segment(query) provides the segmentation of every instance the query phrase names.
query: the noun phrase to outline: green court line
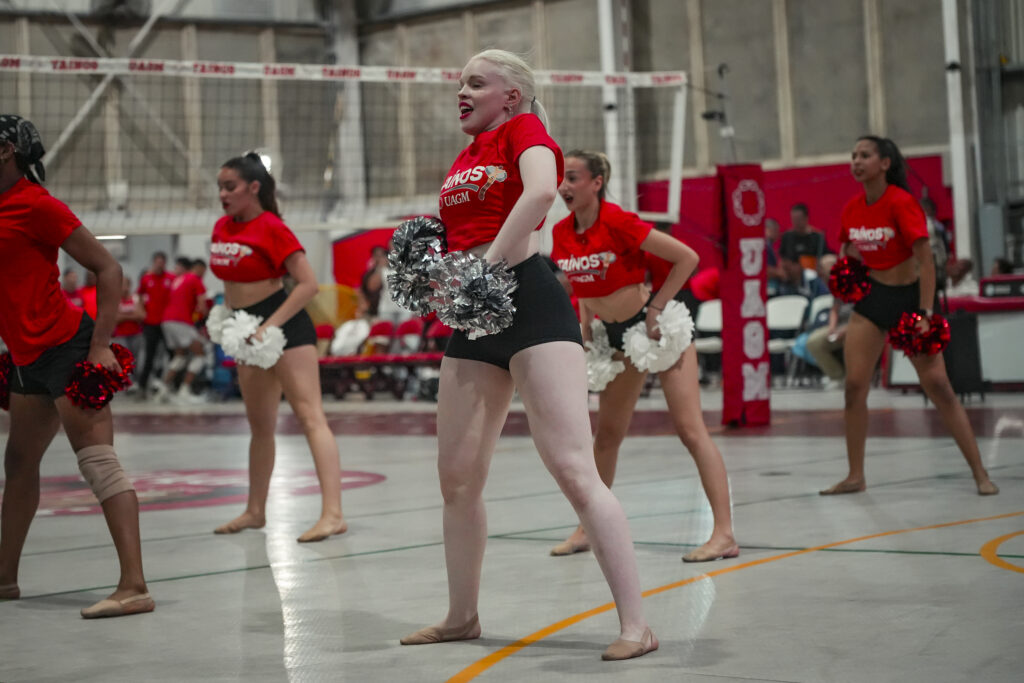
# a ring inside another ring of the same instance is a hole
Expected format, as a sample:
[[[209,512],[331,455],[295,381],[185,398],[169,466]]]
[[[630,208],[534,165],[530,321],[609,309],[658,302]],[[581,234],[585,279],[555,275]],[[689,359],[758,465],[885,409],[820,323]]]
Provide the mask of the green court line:
[[[817,552],[834,552],[880,554],[925,555],[944,556],[971,557],[978,558],[978,552],[927,551],[887,549],[831,548],[824,548]],[[693,548],[700,547],[700,544],[667,542],[645,541],[633,540],[634,545],[641,546],[661,546],[685,548]],[[541,537],[522,535],[503,535],[497,538],[504,540],[515,540],[554,543],[560,542],[560,538]],[[742,545],[741,549],[745,551],[755,550],[774,551],[807,551],[808,547],[796,547],[756,546]],[[1024,555],[1013,555],[1000,553],[1000,557],[1007,558],[1024,559]]]

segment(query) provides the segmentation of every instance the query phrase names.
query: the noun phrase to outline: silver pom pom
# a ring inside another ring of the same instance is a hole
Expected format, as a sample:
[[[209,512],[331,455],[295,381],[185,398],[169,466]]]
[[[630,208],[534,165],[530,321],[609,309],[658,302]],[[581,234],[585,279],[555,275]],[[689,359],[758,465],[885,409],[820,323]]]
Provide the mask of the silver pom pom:
[[[601,320],[595,319],[591,324],[592,340],[585,342],[588,384],[589,390],[593,392],[601,392],[617,375],[625,370],[625,363],[612,357],[615,351],[610,344],[605,326]]]
[[[498,333],[510,326],[516,310],[510,296],[518,287],[518,282],[505,261],[492,263],[467,252],[457,252],[445,256],[430,268],[430,285],[434,290],[430,304],[442,322],[450,327],[465,331],[469,339],[476,339],[482,336]]]
[[[649,339],[645,322],[638,323],[626,331],[623,338],[626,355],[640,371],[657,373],[667,370],[673,366],[692,342],[694,323],[685,305],[675,300],[667,302],[664,310],[656,317],[661,338],[656,341]]]
[[[445,227],[441,222],[433,218],[422,216],[403,222],[395,231],[392,237],[392,248],[388,255],[389,269],[387,276],[387,285],[393,299],[398,305],[415,313],[424,314],[429,313],[431,290],[428,268],[441,259],[447,249]]]

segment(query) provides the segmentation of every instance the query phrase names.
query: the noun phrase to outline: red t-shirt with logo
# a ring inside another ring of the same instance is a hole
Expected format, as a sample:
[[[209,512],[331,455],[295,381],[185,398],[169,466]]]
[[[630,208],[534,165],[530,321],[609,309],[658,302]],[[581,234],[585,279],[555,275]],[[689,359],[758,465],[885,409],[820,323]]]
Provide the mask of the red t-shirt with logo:
[[[140,296],[145,310],[144,325],[159,325],[163,319],[174,277],[171,273],[165,271],[159,274],[148,272],[141,277],[136,293]]]
[[[523,184],[518,165],[519,156],[530,147],[545,146],[554,151],[557,168],[557,182],[561,183],[564,167],[561,150],[547,132],[539,118],[533,114],[519,114],[493,130],[482,132],[460,154],[452,166],[441,189],[439,200],[439,217],[446,227],[449,252],[460,251],[493,241],[523,191]],[[537,229],[544,225],[542,220]]]
[[[71,305],[62,290],[57,260],[59,247],[81,223],[65,204],[54,198],[42,187],[23,178],[0,196],[0,335],[9,349],[15,365],[24,366],[36,360],[46,349],[62,344],[74,336],[81,322],[82,310]]]
[[[207,292],[201,278],[191,272],[186,272],[173,280],[170,290],[167,307],[164,312],[164,321],[176,321],[190,324],[194,323],[193,314],[196,310],[199,297]]]
[[[298,251],[304,251],[300,242],[280,218],[271,212],[265,211],[254,219],[244,222],[237,222],[227,215],[217,221],[212,234],[210,264],[213,273],[222,280],[236,282],[251,282],[281,277],[287,273],[284,263],[289,256]]]
[[[112,335],[118,337],[126,337],[136,335],[142,333],[142,324],[135,320],[123,320],[117,324]],[[119,306],[119,314],[123,315],[133,313],[136,306],[136,300],[134,296],[129,296],[121,299]]]
[[[574,294],[581,298],[595,298],[609,295],[625,286],[645,282],[647,268],[645,253],[639,246],[646,239],[653,227],[633,214],[610,202],[603,201],[596,222],[582,233],[576,233],[574,213],[554,225],[552,257],[568,278],[573,287]]]
[[[862,193],[847,203],[842,212],[840,242],[850,242],[856,246],[866,266],[871,269],[882,270],[894,267],[905,261],[913,255],[912,246],[918,239],[928,239],[926,218],[916,199],[908,192],[897,186],[889,185],[881,197],[871,205],[867,204],[866,195]]]

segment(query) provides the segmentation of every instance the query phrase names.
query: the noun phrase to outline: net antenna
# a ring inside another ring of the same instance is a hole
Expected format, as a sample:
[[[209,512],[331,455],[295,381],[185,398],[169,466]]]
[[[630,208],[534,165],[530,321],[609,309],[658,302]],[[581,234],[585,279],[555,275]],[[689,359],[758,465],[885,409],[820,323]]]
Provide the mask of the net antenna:
[[[215,180],[220,164],[250,148],[270,152],[284,217],[295,230],[328,232],[335,236],[361,229],[394,226],[412,214],[436,215],[439,189],[459,152],[470,142],[458,125],[457,92],[461,69],[148,59],[132,56],[152,24],[147,21],[122,57],[79,57],[0,54],[0,86],[26,107],[18,113],[32,119],[47,143],[48,186],[90,226],[104,234],[207,234],[221,214]],[[549,114],[552,135],[564,151],[576,148],[603,151],[617,162],[613,200],[627,207],[642,206],[645,220],[679,222],[688,77],[682,72],[550,71],[535,71],[538,95]],[[647,182],[668,183],[667,198],[657,204],[637,192]],[[626,103],[609,117],[605,102]],[[99,43],[86,39],[97,55],[107,54]],[[178,2],[163,0],[156,11],[172,9]]]

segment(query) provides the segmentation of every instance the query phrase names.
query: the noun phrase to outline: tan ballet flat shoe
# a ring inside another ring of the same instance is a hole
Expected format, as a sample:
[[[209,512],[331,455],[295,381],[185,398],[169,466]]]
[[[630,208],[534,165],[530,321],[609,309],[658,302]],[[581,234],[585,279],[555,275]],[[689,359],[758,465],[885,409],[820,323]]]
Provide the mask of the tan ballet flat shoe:
[[[155,611],[155,603],[148,592],[122,600],[104,599],[91,606],[81,610],[81,616],[86,619],[118,617]]]
[[[713,561],[719,559],[729,559],[738,557],[740,553],[739,545],[737,545],[721,553],[715,551],[702,548],[698,548],[683,556],[681,561],[689,563]]]
[[[988,481],[977,485],[977,493],[982,496],[996,495],[999,493],[999,489],[992,481]]]
[[[553,547],[550,552],[550,556],[566,556],[591,550],[589,542],[577,544],[567,540]]]
[[[609,646],[602,655],[602,660],[609,661],[617,661],[639,657],[658,649],[659,643],[649,628],[647,628],[644,633],[641,641],[632,641],[619,638]]]
[[[449,629],[443,629],[433,626],[423,628],[401,639],[400,644],[405,645],[418,645],[477,639],[481,633],[478,615],[475,615],[470,621],[460,627]]]
[[[827,489],[819,491],[819,495],[824,496],[850,494],[862,492],[866,490],[866,483],[862,482],[858,483],[854,482],[841,482]]]

